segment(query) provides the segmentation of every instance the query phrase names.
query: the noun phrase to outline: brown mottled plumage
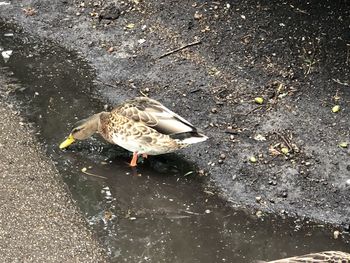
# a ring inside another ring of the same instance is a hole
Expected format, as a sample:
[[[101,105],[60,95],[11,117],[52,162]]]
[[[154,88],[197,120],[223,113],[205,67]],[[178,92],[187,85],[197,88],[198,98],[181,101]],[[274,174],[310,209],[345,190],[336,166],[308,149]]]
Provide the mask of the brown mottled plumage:
[[[65,141],[61,143],[60,148],[65,148],[76,140],[83,140],[89,137],[96,132],[100,133],[104,139],[113,144],[116,144],[134,153],[133,158],[130,165],[135,166],[138,154],[149,155],[157,155],[172,152],[178,149],[185,147],[190,144],[204,141],[208,138],[199,132],[193,125],[183,118],[171,111],[159,102],[155,100],[144,97],[139,97],[131,100],[128,100],[117,106],[110,112],[101,112],[79,122]]]
[[[297,256],[288,258],[271,261],[266,262],[269,263],[323,263],[330,262],[337,263],[335,262],[342,263],[350,262],[350,254],[345,252],[337,251],[323,251],[325,252],[312,253],[305,255],[301,256]]]

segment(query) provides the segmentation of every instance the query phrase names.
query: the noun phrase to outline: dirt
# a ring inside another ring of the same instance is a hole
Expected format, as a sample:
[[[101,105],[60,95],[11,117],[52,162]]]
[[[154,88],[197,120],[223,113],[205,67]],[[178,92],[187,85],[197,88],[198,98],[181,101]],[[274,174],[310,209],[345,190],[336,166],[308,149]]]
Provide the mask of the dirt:
[[[0,124],[0,159],[1,175],[0,182],[1,202],[0,221],[1,225],[0,236],[0,253],[2,262],[106,262],[105,253],[92,234],[87,228],[81,213],[75,205],[53,164],[47,157],[40,146],[33,133],[33,127],[30,127],[14,108],[14,104],[7,104],[2,101],[0,108],[1,119]],[[7,82],[1,74],[0,81],[0,97],[6,94],[2,92],[6,89]]]
[[[220,190],[221,195],[234,204],[257,210],[296,215],[343,226],[345,230],[349,229],[349,181],[350,177],[349,148],[340,148],[339,143],[349,142],[350,58],[349,1],[231,1],[226,2],[188,1],[134,1],[130,2],[108,1],[63,1],[31,1],[27,6],[21,1],[11,1],[10,5],[0,6],[2,18],[21,27],[27,32],[77,51],[90,62],[98,77],[99,89],[95,91],[97,97],[111,105],[128,98],[145,94],[162,102],[203,130],[210,140],[179,153],[196,163],[199,169],[204,171]],[[195,41],[202,42],[161,58],[163,54]],[[262,105],[253,102],[258,96],[264,99]],[[340,105],[340,112],[332,112],[333,105]],[[114,16],[108,12],[117,8],[120,14]]]

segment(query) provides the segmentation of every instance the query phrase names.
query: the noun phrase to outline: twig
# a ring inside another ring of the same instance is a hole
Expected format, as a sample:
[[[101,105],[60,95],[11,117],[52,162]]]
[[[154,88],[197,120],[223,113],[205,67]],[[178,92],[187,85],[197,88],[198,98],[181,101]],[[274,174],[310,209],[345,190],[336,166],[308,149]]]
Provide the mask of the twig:
[[[274,133],[277,134],[286,144],[289,148],[291,150],[293,150],[293,148],[285,137],[281,134],[277,132]]]
[[[349,84],[345,82],[342,82],[338,79],[332,79],[333,81],[341,85],[348,86],[349,86]]]
[[[239,115],[247,116],[248,115],[264,107],[264,105],[259,105],[261,106],[258,106],[251,110],[246,113],[240,113]]]
[[[139,92],[142,96],[147,97],[149,96],[146,94],[140,89]]]
[[[95,80],[95,81],[107,86],[113,87],[114,88],[118,88],[118,86],[112,84],[106,83],[102,81],[98,80]]]
[[[108,179],[106,177],[102,176],[87,172],[88,171],[82,171],[83,173],[87,175],[92,176],[103,179]]]
[[[196,45],[201,44],[201,40],[198,40],[182,46],[178,48],[165,53],[157,58],[160,59],[170,55],[174,53],[182,50],[189,47]]]
[[[190,93],[195,93],[203,90],[200,88],[196,88],[198,89],[191,90]]]

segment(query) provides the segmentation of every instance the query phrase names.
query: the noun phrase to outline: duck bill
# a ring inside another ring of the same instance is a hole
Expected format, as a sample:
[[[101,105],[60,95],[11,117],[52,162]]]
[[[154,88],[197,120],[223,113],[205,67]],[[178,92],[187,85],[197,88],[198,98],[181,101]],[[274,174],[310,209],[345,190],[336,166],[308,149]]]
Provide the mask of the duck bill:
[[[72,135],[71,133],[66,140],[62,142],[59,146],[60,149],[63,149],[67,147],[73,143],[75,142],[75,140]]]

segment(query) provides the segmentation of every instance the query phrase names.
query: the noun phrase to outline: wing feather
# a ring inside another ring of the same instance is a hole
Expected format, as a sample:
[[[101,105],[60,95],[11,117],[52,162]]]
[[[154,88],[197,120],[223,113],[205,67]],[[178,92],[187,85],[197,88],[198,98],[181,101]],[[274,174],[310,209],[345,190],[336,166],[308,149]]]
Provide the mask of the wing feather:
[[[189,132],[197,132],[197,129],[189,122],[182,117],[167,108],[159,102],[155,100],[145,97],[139,97],[134,99],[126,101],[112,110],[112,113],[116,113],[131,119],[136,122],[141,122],[147,126],[151,127],[161,133],[169,135],[174,134]]]

